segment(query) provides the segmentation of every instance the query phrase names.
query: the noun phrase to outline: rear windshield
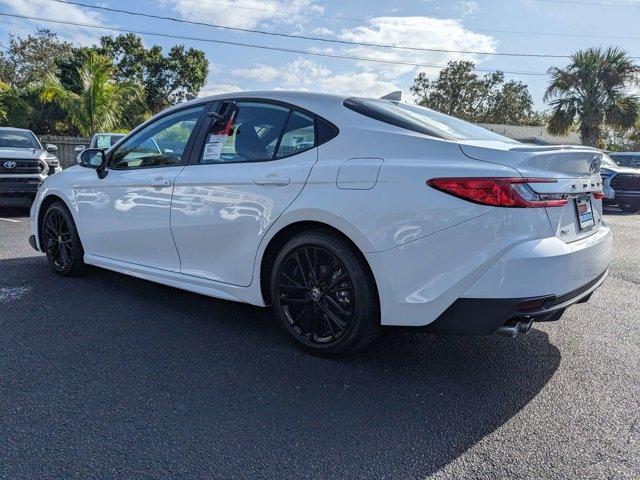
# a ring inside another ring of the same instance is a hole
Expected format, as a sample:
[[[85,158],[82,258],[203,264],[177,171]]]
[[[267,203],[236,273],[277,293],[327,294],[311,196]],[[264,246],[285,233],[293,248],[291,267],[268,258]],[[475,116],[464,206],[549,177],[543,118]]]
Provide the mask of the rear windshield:
[[[477,125],[452,117],[424,107],[394,101],[359,98],[352,97],[344,101],[344,106],[356,112],[371,118],[409,130],[448,140],[489,140],[514,143],[518,142],[490,131]]]
[[[32,133],[27,131],[14,131],[11,130],[7,131],[0,131],[0,148],[40,148],[38,141]]]

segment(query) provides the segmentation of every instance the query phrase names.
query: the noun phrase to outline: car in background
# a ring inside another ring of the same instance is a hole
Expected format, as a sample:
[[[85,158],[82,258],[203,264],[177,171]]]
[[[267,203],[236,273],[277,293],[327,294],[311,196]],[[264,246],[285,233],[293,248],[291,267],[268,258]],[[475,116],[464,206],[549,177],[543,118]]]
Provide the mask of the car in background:
[[[557,321],[568,306],[586,301],[607,277],[613,237],[602,214],[601,151],[583,146],[529,146],[463,121],[420,106],[390,100],[297,92],[242,92],[197,99],[173,107],[151,118],[110,149],[87,149],[79,155],[80,163],[44,182],[32,207],[30,245],[46,254],[51,270],[63,276],[81,275],[85,263],[205,295],[263,306],[272,305],[281,325],[298,344],[317,353],[339,354],[361,349],[374,339],[381,326],[415,327],[437,333],[517,335],[528,332],[534,321]]]
[[[117,143],[127,135],[120,133],[97,133],[93,135],[88,148],[92,148],[109,149]],[[75,147],[75,151],[79,153],[83,151],[87,148],[85,145],[79,145]]]
[[[636,168],[640,168],[640,152],[609,152],[609,156],[619,165],[623,167]]]
[[[55,154],[59,148],[52,144],[47,144],[43,147],[34,133],[29,130],[5,127],[0,127],[0,206],[13,206],[22,207],[31,205],[38,189],[44,179],[53,174],[61,171],[60,162]]]
[[[617,205],[623,212],[630,213],[634,213],[640,211],[640,168],[632,168],[629,166],[622,166],[618,158],[622,156],[627,159],[633,156],[631,155],[616,154],[610,155],[604,154],[601,166],[601,176],[603,180],[603,187],[604,197],[603,201],[605,205]],[[633,165],[630,161],[628,165]]]

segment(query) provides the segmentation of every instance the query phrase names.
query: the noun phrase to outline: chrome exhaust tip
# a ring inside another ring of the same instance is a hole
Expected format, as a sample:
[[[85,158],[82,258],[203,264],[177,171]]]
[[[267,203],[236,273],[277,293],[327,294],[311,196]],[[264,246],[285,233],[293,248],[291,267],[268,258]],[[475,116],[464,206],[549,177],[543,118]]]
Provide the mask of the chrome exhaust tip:
[[[518,333],[527,334],[528,334],[532,326],[533,322],[533,318],[526,318],[521,322],[519,324]]]
[[[521,326],[521,322],[516,320],[509,320],[497,330],[497,334],[508,337],[513,338],[519,333]]]

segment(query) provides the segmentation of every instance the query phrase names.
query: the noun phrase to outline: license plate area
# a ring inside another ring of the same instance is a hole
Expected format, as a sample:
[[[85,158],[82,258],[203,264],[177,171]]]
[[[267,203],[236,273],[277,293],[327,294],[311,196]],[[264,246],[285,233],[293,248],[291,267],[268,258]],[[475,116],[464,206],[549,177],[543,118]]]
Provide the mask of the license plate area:
[[[575,198],[576,213],[577,213],[580,231],[590,227],[594,226],[594,218],[592,204],[590,195],[583,195]]]

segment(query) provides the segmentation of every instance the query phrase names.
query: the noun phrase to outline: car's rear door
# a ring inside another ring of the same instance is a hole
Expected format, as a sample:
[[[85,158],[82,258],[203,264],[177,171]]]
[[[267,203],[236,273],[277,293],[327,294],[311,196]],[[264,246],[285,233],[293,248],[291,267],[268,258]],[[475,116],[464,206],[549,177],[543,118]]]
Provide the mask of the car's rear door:
[[[176,178],[172,206],[171,227],[180,256],[182,273],[231,284],[245,286],[251,284],[255,255],[262,237],[275,220],[283,213],[301,191],[317,158],[316,115],[281,103],[259,100],[236,100],[232,121],[225,121],[224,127],[213,121],[201,134],[199,148],[194,148],[191,162]]]
[[[159,118],[135,133],[109,154],[107,175],[101,179],[95,174],[86,176],[75,188],[82,230],[82,240],[85,253],[105,258],[171,271],[180,271],[179,257],[170,231],[170,208],[174,180],[184,167],[199,126],[204,118],[205,104],[175,111]]]

